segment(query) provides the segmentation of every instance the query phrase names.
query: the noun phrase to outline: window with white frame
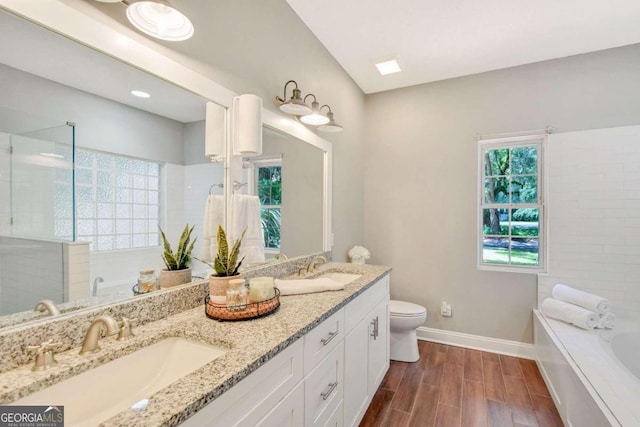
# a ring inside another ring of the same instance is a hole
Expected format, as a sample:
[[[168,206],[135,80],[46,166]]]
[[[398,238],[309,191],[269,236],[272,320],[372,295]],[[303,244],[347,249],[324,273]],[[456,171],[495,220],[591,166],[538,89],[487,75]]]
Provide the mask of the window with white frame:
[[[544,269],[544,222],[544,212],[542,184],[542,153],[544,136],[533,136],[507,139],[479,141],[479,163],[480,167],[479,188],[480,199],[479,208],[479,267],[484,269],[537,272]]]
[[[281,232],[282,224],[281,217],[282,195],[282,161],[279,157],[278,159],[264,159],[252,161],[253,165],[254,183],[254,192],[260,199],[260,210],[261,222],[265,245],[265,249],[270,252],[279,252],[281,239]]]
[[[159,245],[159,187],[160,163],[117,155],[81,148],[77,148],[76,153],[75,169],[76,225],[77,241],[91,241],[91,250],[98,251],[151,247]]]

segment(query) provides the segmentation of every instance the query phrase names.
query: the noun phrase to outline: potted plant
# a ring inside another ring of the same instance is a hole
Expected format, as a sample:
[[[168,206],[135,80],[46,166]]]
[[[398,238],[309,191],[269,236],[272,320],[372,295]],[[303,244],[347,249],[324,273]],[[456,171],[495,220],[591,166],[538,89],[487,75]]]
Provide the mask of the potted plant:
[[[161,288],[166,288],[176,286],[182,284],[191,282],[192,278],[192,272],[190,267],[191,255],[197,237],[191,242],[191,234],[195,226],[191,227],[187,224],[181,234],[176,252],[174,253],[168,241],[164,232],[160,228],[161,236],[163,241],[164,251],[162,257],[164,261],[166,268],[161,270],[160,275],[160,284]]]
[[[215,303],[225,303],[226,293],[229,281],[233,279],[238,279],[242,276],[238,271],[244,259],[244,257],[238,261],[242,239],[246,233],[246,229],[229,250],[230,247],[225,230],[221,225],[218,225],[217,236],[217,254],[212,264],[203,260],[198,260],[210,266],[214,271],[209,278],[209,291],[210,299]]]

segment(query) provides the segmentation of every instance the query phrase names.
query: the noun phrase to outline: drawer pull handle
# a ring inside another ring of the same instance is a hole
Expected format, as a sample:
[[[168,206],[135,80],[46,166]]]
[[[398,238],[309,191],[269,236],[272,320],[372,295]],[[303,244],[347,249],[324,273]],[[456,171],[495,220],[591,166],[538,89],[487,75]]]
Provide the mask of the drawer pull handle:
[[[338,329],[334,332],[330,332],[328,337],[326,338],[321,339],[322,344],[325,346],[330,342],[338,335],[339,331],[339,329]]]
[[[379,335],[379,317],[377,316],[371,321],[372,327],[373,325],[373,330],[371,334],[375,341]]]
[[[336,381],[332,383],[329,383],[329,387],[327,391],[321,393],[321,396],[323,400],[327,400],[333,391],[337,388],[338,382],[339,381]]]

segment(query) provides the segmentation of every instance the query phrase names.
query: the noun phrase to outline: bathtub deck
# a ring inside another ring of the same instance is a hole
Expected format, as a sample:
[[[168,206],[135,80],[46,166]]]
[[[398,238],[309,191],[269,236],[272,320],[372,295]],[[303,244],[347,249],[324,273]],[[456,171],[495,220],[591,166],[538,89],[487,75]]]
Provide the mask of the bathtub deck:
[[[362,421],[361,426],[491,426],[563,427],[562,421],[534,361],[428,342],[419,341],[420,361],[413,363],[391,362],[391,366]]]

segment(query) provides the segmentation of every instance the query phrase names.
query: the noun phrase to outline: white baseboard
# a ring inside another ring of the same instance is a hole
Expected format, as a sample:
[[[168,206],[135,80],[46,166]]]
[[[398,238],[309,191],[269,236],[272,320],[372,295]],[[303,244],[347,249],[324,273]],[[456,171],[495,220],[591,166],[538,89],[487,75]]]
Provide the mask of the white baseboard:
[[[469,334],[424,327],[419,327],[417,330],[418,339],[422,340],[463,347],[478,350],[518,357],[533,360],[535,359],[534,346],[530,344]]]

